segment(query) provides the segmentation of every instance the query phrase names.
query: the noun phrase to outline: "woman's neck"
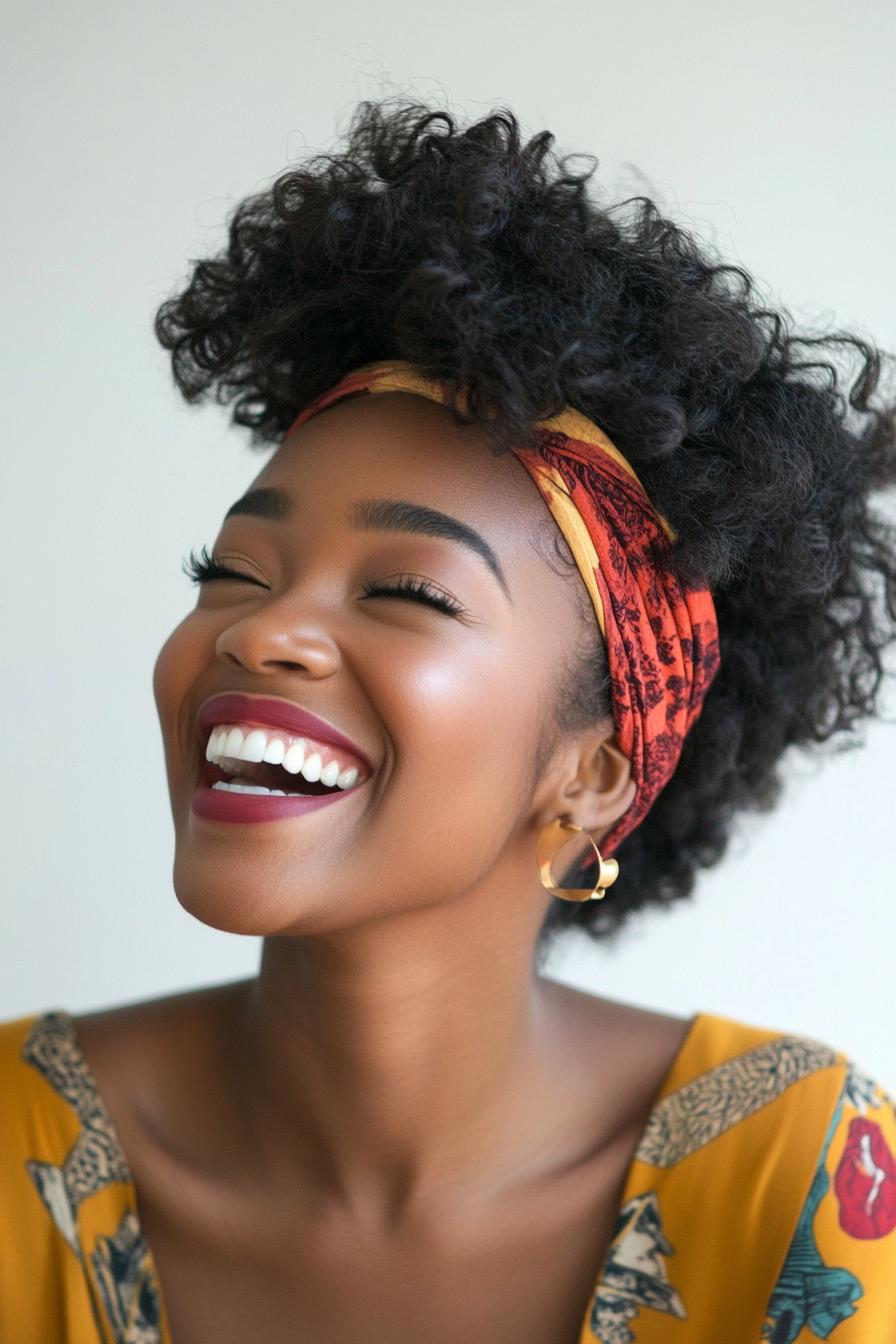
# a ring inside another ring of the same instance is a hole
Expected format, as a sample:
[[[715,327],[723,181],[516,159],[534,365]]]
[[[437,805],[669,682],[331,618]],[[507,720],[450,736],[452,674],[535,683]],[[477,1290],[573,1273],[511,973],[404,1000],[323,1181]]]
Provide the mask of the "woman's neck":
[[[266,938],[258,978],[247,983],[239,1018],[240,1107],[267,1168],[282,1172],[294,1165],[325,1196],[384,1221],[417,1202],[428,1203],[464,1193],[486,1196],[492,1183],[508,1179],[531,1147],[533,1160],[543,1143],[546,1090],[558,1082],[557,1021],[547,983],[532,973],[533,936],[522,937],[499,919],[474,921],[458,902],[323,937]]]

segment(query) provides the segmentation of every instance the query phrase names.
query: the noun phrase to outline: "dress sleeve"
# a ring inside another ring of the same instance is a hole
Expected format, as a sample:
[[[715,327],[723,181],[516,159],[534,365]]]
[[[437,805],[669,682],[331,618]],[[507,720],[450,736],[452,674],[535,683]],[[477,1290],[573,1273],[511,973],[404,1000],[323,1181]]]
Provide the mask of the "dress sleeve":
[[[779,1277],[768,1304],[762,1338],[774,1344],[815,1344],[820,1339],[836,1344],[891,1344],[896,1338],[896,1106],[882,1086],[845,1057],[843,1085],[824,1138],[815,1172]]]

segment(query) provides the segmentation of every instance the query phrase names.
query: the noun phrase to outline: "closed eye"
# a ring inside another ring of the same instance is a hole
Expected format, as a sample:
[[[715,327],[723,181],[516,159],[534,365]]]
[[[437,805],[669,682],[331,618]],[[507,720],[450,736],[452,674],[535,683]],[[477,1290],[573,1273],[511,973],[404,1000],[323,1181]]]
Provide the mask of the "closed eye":
[[[400,575],[395,585],[389,586],[381,582],[363,584],[364,598],[383,596],[404,597],[433,607],[449,615],[455,616],[463,611],[462,606],[446,594],[435,588],[424,577],[413,575]],[[187,563],[181,567],[193,583],[201,585],[218,580],[231,580],[248,582],[261,587],[266,586],[252,576],[241,573],[224,565],[209,555],[207,547],[202,545],[199,556],[191,549]]]
[[[462,611],[462,607],[446,594],[436,589],[419,576],[409,575],[402,575],[395,586],[390,587],[379,583],[364,585],[364,596],[368,597],[381,595],[404,596],[435,607],[449,615],[456,615]]]
[[[251,576],[240,573],[222,565],[210,556],[205,545],[202,545],[199,557],[191,548],[188,563],[181,567],[194,584],[202,584],[219,579],[232,579],[250,582],[263,587],[264,585]]]

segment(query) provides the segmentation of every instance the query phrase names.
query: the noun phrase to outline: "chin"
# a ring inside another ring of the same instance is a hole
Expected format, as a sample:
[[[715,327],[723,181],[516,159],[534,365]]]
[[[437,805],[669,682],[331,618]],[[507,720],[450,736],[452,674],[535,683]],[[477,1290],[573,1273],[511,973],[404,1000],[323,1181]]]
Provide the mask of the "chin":
[[[345,905],[330,899],[324,901],[298,886],[288,893],[273,891],[267,899],[260,897],[258,882],[248,887],[221,870],[220,863],[198,864],[191,858],[189,864],[175,861],[173,876],[174,891],[179,904],[192,917],[209,927],[220,931],[244,936],[267,937],[280,935],[305,936],[333,932],[354,920],[334,917],[335,912],[341,909],[344,917]]]
[[[191,916],[208,927],[227,933],[249,936],[265,936],[268,932],[263,915],[248,905],[239,906],[237,902],[224,900],[216,893],[200,890],[185,890],[175,887],[177,899],[182,908]]]

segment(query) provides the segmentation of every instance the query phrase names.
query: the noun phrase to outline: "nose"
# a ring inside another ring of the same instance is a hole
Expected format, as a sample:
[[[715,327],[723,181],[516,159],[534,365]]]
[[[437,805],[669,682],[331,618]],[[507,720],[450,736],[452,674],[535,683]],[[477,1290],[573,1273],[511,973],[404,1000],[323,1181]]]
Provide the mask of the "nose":
[[[309,615],[302,616],[294,610],[288,615],[282,603],[275,602],[228,625],[215,640],[215,653],[224,663],[257,672],[286,669],[304,671],[317,678],[331,676],[340,664],[340,652],[333,638]]]

